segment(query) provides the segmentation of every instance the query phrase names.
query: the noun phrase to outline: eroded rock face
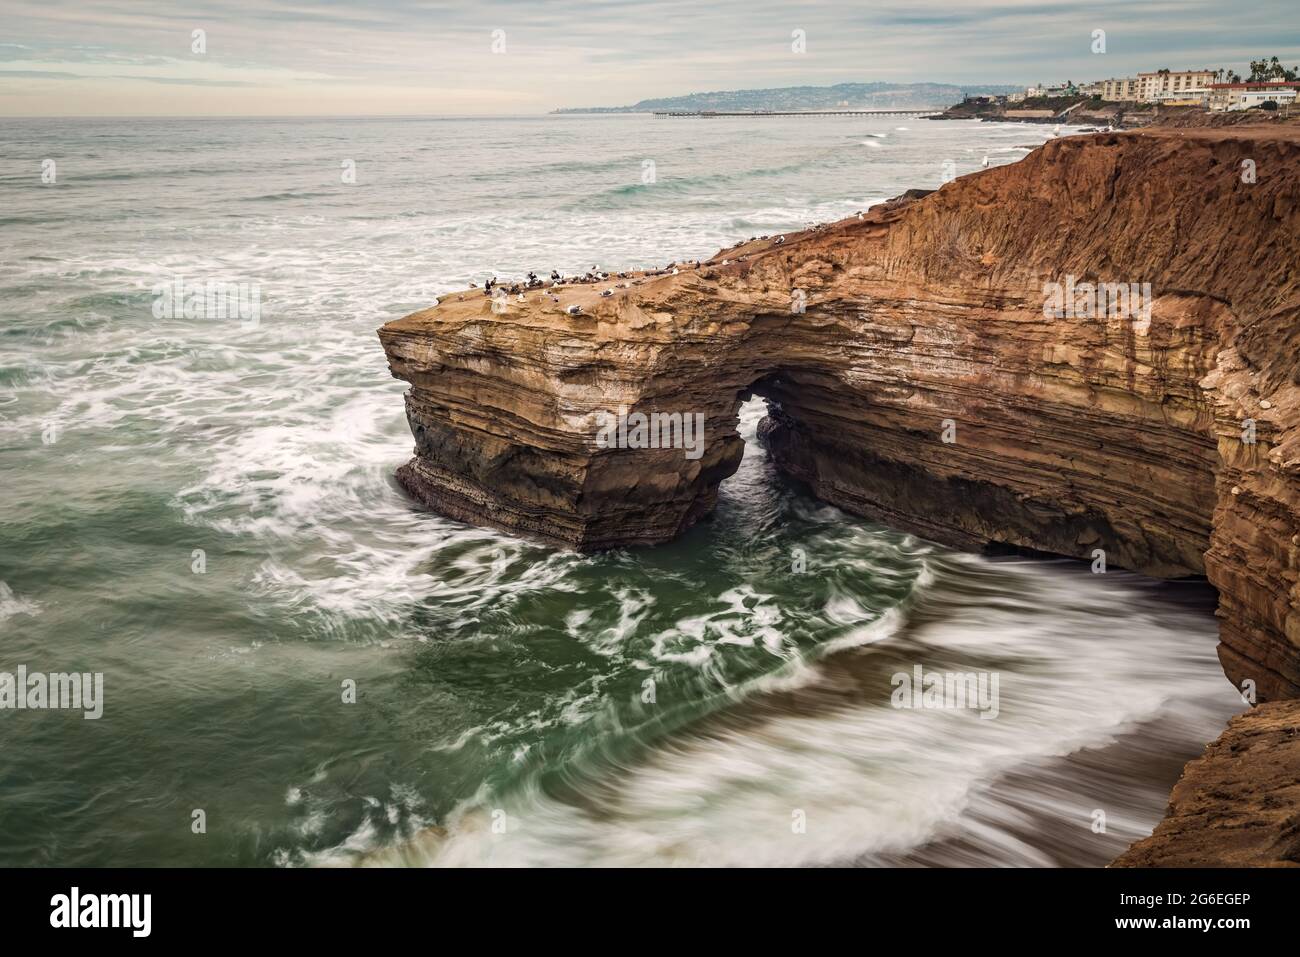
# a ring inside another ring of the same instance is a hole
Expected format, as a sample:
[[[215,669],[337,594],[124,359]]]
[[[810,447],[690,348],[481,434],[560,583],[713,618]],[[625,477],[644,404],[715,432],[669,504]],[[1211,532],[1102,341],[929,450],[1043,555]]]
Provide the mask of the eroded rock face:
[[[1206,867],[1300,866],[1300,724],[1300,702],[1290,701],[1265,704],[1232,719],[1223,734],[1208,746],[1202,757],[1189,762],[1171,794],[1167,815],[1150,837],[1134,844],[1111,865],[1121,867]]]
[[[1221,592],[1222,661],[1233,682],[1252,681],[1260,700],[1300,694],[1300,299],[1296,284],[1300,252],[1300,143],[1294,129],[1246,128],[1106,134],[1055,140],[1015,164],[964,177],[927,196],[898,200],[825,228],[742,245],[677,274],[558,289],[559,302],[536,290],[498,315],[481,291],[468,291],[379,330],[394,375],[411,383],[407,406],[417,454],[398,474],[411,493],[441,513],[582,549],[664,542],[706,515],[744,451],[736,429],[740,402],[759,393],[770,407],[760,432],[779,466],[836,506],[943,542],[973,548],[996,542],[1107,562],[1157,576],[1207,575]],[[707,440],[698,459],[680,449],[601,448],[599,416],[620,411],[703,414]],[[1044,316],[1046,290],[1073,282],[1137,284],[1130,314]],[[1255,183],[1242,177],[1245,158],[1254,161]]]

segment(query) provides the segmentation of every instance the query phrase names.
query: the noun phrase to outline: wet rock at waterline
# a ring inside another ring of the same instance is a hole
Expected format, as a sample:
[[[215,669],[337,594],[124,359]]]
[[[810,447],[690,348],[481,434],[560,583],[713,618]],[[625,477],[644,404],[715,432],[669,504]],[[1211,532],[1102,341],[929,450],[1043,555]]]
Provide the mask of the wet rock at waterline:
[[[1203,756],[1188,763],[1170,797],[1168,813],[1151,836],[1133,845],[1112,866],[1137,867],[1201,867],[1300,866],[1300,701],[1268,703],[1232,719],[1223,734],[1208,746]]]

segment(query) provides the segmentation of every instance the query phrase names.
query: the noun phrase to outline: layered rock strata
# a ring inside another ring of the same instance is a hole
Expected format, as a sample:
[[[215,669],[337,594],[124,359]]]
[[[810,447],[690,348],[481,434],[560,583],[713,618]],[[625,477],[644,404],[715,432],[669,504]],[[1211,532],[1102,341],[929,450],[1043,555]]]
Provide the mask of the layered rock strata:
[[[740,404],[756,393],[770,412],[760,431],[778,465],[837,507],[964,548],[1000,543],[1089,559],[1165,577],[1206,574],[1220,592],[1221,658],[1229,678],[1264,699],[1300,695],[1300,189],[1300,137],[1293,127],[1094,134],[1054,140],[1017,163],[961,178],[926,196],[907,197],[815,230],[741,244],[692,269],[526,293],[526,303],[497,304],[474,289],[384,326],[379,333],[394,375],[411,383],[406,406],[417,447],[398,477],[412,494],[443,514],[583,550],[668,541],[708,513],[744,451],[736,430]],[[706,441],[698,458],[679,448],[608,447],[601,425],[621,412],[702,415]],[[1109,284],[1111,308],[1099,315],[1088,284]]]

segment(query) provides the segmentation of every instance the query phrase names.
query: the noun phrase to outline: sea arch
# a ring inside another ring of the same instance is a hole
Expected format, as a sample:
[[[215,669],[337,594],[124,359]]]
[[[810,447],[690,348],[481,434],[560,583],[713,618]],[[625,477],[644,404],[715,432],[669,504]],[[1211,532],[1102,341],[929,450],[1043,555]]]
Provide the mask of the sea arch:
[[[498,312],[480,290],[453,294],[437,305],[379,330],[394,375],[411,383],[406,402],[417,453],[398,475],[409,492],[443,514],[582,550],[671,540],[708,513],[744,451],[736,429],[739,404],[752,393],[766,398],[770,412],[759,431],[777,465],[837,507],[964,548],[1002,543],[1085,559],[1103,551],[1109,564],[1164,578],[1205,574],[1220,592],[1221,658],[1230,679],[1262,699],[1300,695],[1300,279],[1300,214],[1291,184],[1300,168],[1296,131],[1246,129],[1076,136],[1050,143],[1018,163],[962,178],[932,194],[909,194],[860,215],[783,238],[764,237],[721,251],[706,262],[532,294]],[[701,415],[707,439],[702,453],[597,443],[602,415],[657,413]],[[1274,176],[1246,184],[1237,172],[1245,154]],[[1135,291],[1118,311],[1095,293],[1119,285]]]

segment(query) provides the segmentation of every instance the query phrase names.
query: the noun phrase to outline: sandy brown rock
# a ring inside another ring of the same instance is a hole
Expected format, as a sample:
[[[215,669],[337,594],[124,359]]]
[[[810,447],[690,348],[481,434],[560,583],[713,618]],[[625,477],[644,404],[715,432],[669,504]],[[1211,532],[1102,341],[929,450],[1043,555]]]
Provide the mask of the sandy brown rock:
[[[735,430],[740,402],[757,393],[769,403],[761,434],[781,469],[807,482],[816,495],[849,511],[962,547],[1004,543],[1087,559],[1103,549],[1108,563],[1159,576],[1208,575],[1221,592],[1221,659],[1233,683],[1251,682],[1260,700],[1300,694],[1300,196],[1300,130],[1244,126],[1081,136],[1054,140],[1014,165],[987,170],[823,228],[735,247],[677,274],[558,290],[559,304],[538,291],[496,315],[481,291],[467,291],[379,330],[393,374],[413,384],[406,401],[417,453],[398,476],[414,495],[444,514],[583,549],[664,542],[706,515],[744,451]],[[620,409],[704,414],[708,442],[694,461],[677,449],[599,448],[596,416]],[[1150,323],[1123,316],[1045,317],[1045,284],[1067,279],[1152,285]],[[1244,159],[1254,162],[1258,181],[1243,181]],[[807,311],[791,311],[801,293]]]
[[[1167,815],[1150,837],[1134,844],[1111,865],[1119,867],[1193,867],[1300,866],[1300,700],[1268,703],[1232,719],[1224,733],[1207,747],[1203,756],[1188,763],[1171,794]]]

